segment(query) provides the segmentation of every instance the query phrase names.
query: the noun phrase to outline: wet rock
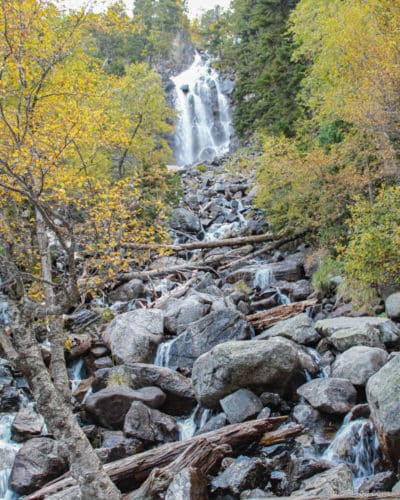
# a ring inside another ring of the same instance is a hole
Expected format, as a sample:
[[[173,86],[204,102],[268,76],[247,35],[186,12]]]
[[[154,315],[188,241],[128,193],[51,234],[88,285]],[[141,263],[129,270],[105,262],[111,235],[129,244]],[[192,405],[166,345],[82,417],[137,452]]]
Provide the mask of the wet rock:
[[[257,489],[251,490],[246,490],[242,492],[240,496],[240,500],[257,500],[261,498],[278,498],[276,497],[271,497],[271,493],[266,493],[265,491],[258,488]]]
[[[26,442],[18,452],[13,466],[9,480],[9,486],[18,493],[24,495],[31,493],[41,487],[48,482],[58,477],[68,470],[68,466],[66,458],[62,456],[57,442],[48,438],[36,438]]]
[[[349,380],[353,385],[360,386],[365,385],[369,378],[371,376],[379,370],[386,362],[388,355],[386,351],[382,349],[364,346],[354,346],[341,354],[337,357],[332,367],[332,377],[337,378],[343,378]]]
[[[118,287],[109,294],[109,299],[113,302],[119,302],[117,301],[125,302],[130,301],[136,299],[145,297],[146,290],[142,281],[138,279],[134,279]]]
[[[242,422],[258,414],[262,410],[263,406],[261,400],[253,393],[247,389],[240,389],[220,400],[220,404],[230,423],[237,423]]]
[[[306,479],[319,473],[331,468],[332,464],[322,459],[310,456],[303,456],[294,458],[292,468],[293,466],[292,475],[293,481],[298,482]]]
[[[284,260],[284,261],[272,263],[264,266],[256,265],[247,266],[231,272],[226,278],[229,283],[235,283],[242,280],[252,289],[253,287],[256,275],[256,272],[259,276],[263,270],[267,273],[272,272],[273,279],[277,281],[283,280],[285,281],[294,282],[300,280],[304,277],[304,269],[302,264],[294,260]],[[260,286],[261,289],[266,288],[271,285],[266,283],[265,286]]]
[[[271,408],[271,409],[275,409],[279,408],[280,404],[281,404],[282,400],[279,394],[268,392],[263,392],[260,396],[261,401],[264,406],[267,406]]]
[[[114,359],[121,363],[128,362],[150,362],[153,360],[157,347],[162,340],[164,325],[163,313],[159,310],[155,309],[140,309],[118,315],[110,324],[104,337],[105,342],[113,354]]]
[[[320,428],[324,426],[324,421],[319,411],[315,409],[311,406],[304,403],[300,403],[294,407],[293,412],[293,417],[295,421],[309,428],[314,429]]]
[[[148,407],[139,401],[134,401],[125,417],[124,428],[124,434],[129,437],[139,439],[148,443],[163,443],[177,441],[179,438],[179,429],[174,419],[170,416]]]
[[[158,366],[139,363],[127,363],[126,368],[132,379],[133,385],[138,388],[151,385],[158,387],[166,394],[166,401],[162,407],[163,411],[173,415],[179,415],[188,413],[193,409],[196,404],[195,396],[191,380],[177,372],[167,368]]]
[[[92,346],[92,339],[89,334],[70,334],[67,339],[71,342],[71,346],[68,352],[68,359],[73,360],[81,357],[88,353]]]
[[[234,495],[239,495],[241,491],[264,486],[267,478],[267,472],[263,463],[260,459],[256,459],[245,456],[240,456],[218,476],[213,479],[211,483],[211,491],[214,493],[230,493]]]
[[[193,234],[197,233],[201,231],[201,224],[198,216],[197,216],[188,210],[183,208],[177,208],[172,211],[169,220],[169,225],[172,229]]]
[[[186,331],[176,338],[171,344],[169,352],[169,365],[190,368],[198,357],[209,350],[216,345],[229,340],[242,340],[248,338],[246,319],[238,312],[229,308],[225,308],[217,312],[213,312],[189,326]]]
[[[168,332],[172,334],[181,334],[191,324],[195,322],[207,314],[209,311],[211,304],[206,304],[199,301],[196,297],[192,296],[181,300],[173,298],[170,298],[162,308],[165,319],[165,327]]]
[[[341,464],[331,469],[316,475],[308,479],[302,483],[301,488],[292,493],[292,496],[319,496],[323,498],[327,498],[333,495],[346,494],[350,494],[354,493],[351,472],[349,468],[346,464]]]
[[[391,491],[395,493],[399,493],[400,495],[400,481],[398,481],[393,487]]]
[[[125,437],[122,431],[102,431],[102,437],[101,448],[95,449],[103,463],[106,463],[139,453],[145,449],[142,441]]]
[[[15,387],[9,386],[0,386],[0,412],[7,412],[18,411],[20,403],[20,396],[18,391]]]
[[[365,493],[369,493],[386,491],[390,491],[394,485],[396,481],[396,474],[391,471],[385,471],[368,477],[363,480],[358,490],[360,494]]]
[[[355,328],[362,330],[366,330],[368,325],[378,329],[380,333],[380,340],[387,346],[394,346],[399,343],[400,335],[400,330],[389,318],[375,317],[346,317],[342,316],[323,320],[319,320],[315,325],[316,330],[324,337],[330,337],[339,330],[345,330]],[[365,336],[368,337],[368,331],[366,331]]]
[[[395,465],[400,459],[400,401],[399,397],[400,385],[400,356],[395,356],[368,380],[366,388],[367,401],[371,410],[371,415],[378,437],[382,450]]]
[[[197,399],[203,407],[217,407],[220,399],[240,388],[248,388],[258,394],[268,390],[283,393],[291,390],[293,386],[298,386],[304,378],[304,369],[298,346],[289,340],[279,337],[275,337],[268,340],[236,341],[227,342],[216,346],[210,351],[199,357],[194,364],[192,378]]]
[[[125,417],[133,401],[140,401],[154,408],[158,408],[162,406],[166,398],[165,394],[158,387],[151,387],[135,390],[122,386],[116,386],[103,389],[89,396],[86,401],[85,406],[86,411],[90,413],[100,425],[106,428],[113,429],[122,429]]]
[[[267,407],[264,407],[259,413],[256,418],[259,419],[269,418],[271,415],[271,409]]]
[[[219,429],[223,427],[227,424],[227,419],[225,414],[223,413],[219,413],[219,414],[214,416],[210,418],[206,424],[201,427],[195,434],[195,435],[199,435],[208,432],[213,431]]]
[[[206,476],[200,470],[190,467],[185,468],[175,475],[167,490],[165,496],[165,500],[208,500],[208,481]]]
[[[12,438],[14,441],[21,442],[25,441],[35,436],[40,435],[44,425],[44,421],[43,417],[32,409],[28,408],[22,408],[17,414],[12,424],[11,428]]]
[[[335,331],[329,339],[330,344],[334,346],[337,351],[343,352],[355,346],[367,346],[371,347],[384,348],[384,345],[380,337],[380,333],[378,329],[369,325],[365,325],[364,327],[360,328],[357,327],[339,330]]]
[[[352,408],[349,418],[350,421],[360,418],[364,418],[368,419],[370,416],[370,409],[368,404],[358,404]]]
[[[256,337],[258,339],[266,339],[271,337],[280,336],[288,338],[298,343],[307,345],[314,344],[320,340],[320,336],[313,326],[313,322],[307,314],[303,313],[283,321],[281,321]]]
[[[80,309],[68,315],[64,315],[64,324],[65,328],[74,332],[79,332],[86,328],[92,324],[100,319],[100,315],[95,311],[87,309]]]
[[[333,378],[325,378],[321,379],[314,379],[298,388],[297,393],[305,398],[312,407],[329,414],[345,414],[355,405],[357,398],[357,393],[353,385],[347,379]]]
[[[8,386],[12,384],[13,380],[13,378],[11,370],[6,360],[2,360],[0,357],[0,386]]]
[[[388,318],[393,319],[391,320],[399,321],[400,319],[400,292],[398,292],[390,295],[386,298],[385,303],[385,308]]]

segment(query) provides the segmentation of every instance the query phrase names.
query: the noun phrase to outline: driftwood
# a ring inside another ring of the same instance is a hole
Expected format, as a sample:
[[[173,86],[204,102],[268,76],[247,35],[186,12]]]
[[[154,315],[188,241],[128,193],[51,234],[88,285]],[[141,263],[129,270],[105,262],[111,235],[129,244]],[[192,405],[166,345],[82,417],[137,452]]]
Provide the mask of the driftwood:
[[[156,448],[104,465],[104,468],[111,478],[122,491],[131,491],[141,485],[146,479],[154,468],[163,468],[172,462],[192,444],[197,444],[205,440],[212,445],[218,446],[229,445],[234,450],[238,447],[259,440],[262,436],[265,440],[265,433],[269,431],[273,440],[277,435],[280,439],[285,440],[285,434],[291,437],[295,431],[298,435],[304,428],[300,424],[273,431],[277,426],[286,421],[287,417],[278,417],[255,420],[227,426],[220,429],[199,435],[185,441],[180,441],[166,444]],[[76,486],[73,478],[68,476],[52,482],[36,492],[26,497],[25,500],[39,500],[57,492]]]
[[[180,455],[171,463],[162,469],[158,468],[154,469],[140,488],[128,496],[129,500],[151,500],[159,498],[159,493],[165,492],[175,475],[187,467],[193,467],[202,473],[206,474],[217,466],[225,456],[232,453],[232,449],[228,444],[217,446],[210,443],[205,439],[200,441],[193,443]]]
[[[246,318],[248,323],[252,325],[256,329],[263,329],[268,328],[279,322],[279,321],[287,319],[299,313],[304,311],[305,308],[315,305],[317,302],[317,298],[308,300],[275,307],[268,310],[249,315]]]
[[[127,243],[120,245],[124,248],[129,249],[136,249],[153,250],[162,249],[169,250],[176,252],[187,250],[206,249],[212,248],[227,247],[240,246],[248,244],[255,244],[267,241],[272,241],[274,237],[271,232],[259,235],[254,235],[232,238],[228,238],[210,241],[198,241],[191,243],[187,243],[175,245],[167,244],[133,244]]]
[[[391,499],[400,500],[400,493],[384,492],[375,492],[377,493],[361,494],[347,494],[335,495],[327,497],[326,495],[322,496],[297,496],[293,495],[289,497],[279,497],[279,500],[376,500]]]

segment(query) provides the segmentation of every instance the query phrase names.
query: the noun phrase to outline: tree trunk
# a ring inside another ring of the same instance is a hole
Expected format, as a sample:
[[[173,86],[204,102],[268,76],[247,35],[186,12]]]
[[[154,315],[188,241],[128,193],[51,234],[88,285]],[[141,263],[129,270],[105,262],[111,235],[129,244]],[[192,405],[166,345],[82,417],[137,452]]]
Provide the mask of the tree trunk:
[[[312,299],[304,301],[297,302],[286,305],[277,306],[268,310],[249,315],[246,318],[249,324],[250,324],[256,329],[264,329],[269,328],[280,321],[287,319],[299,313],[304,311],[305,308],[315,305],[317,303],[317,299]]]

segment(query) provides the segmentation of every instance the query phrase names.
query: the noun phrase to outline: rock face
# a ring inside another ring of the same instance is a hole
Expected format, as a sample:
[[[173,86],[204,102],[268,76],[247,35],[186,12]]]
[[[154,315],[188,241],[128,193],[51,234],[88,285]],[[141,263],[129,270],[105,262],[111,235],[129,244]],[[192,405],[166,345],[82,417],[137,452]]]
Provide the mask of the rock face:
[[[182,334],[190,324],[197,321],[208,313],[211,305],[203,303],[195,296],[190,296],[181,300],[174,298],[170,298],[162,308],[165,318],[165,327],[168,332],[172,334]]]
[[[270,390],[274,392],[284,393],[291,389],[293,385],[297,386],[303,378],[304,374],[303,366],[298,347],[291,341],[280,337],[276,337],[268,340],[233,341],[220,344],[198,358],[194,365],[192,377],[196,398],[202,406],[213,408],[217,407],[220,399],[240,388],[249,388],[258,394],[262,392]]]
[[[166,400],[162,408],[166,412],[173,415],[179,415],[187,413],[196,405],[196,400],[191,380],[177,372],[163,367],[139,363],[127,364],[127,372],[131,375],[134,387],[157,386],[166,394]]]
[[[192,367],[195,360],[202,354],[208,351],[217,344],[231,340],[242,340],[247,338],[246,322],[243,316],[239,312],[226,308],[220,311],[211,313],[199,320],[189,326],[186,331],[174,340],[171,344],[169,352],[169,366]]]
[[[164,325],[163,313],[159,310],[153,309],[139,309],[119,315],[110,323],[104,339],[116,360],[121,363],[130,362],[150,362],[153,360],[157,347],[162,340]]]
[[[164,404],[166,397],[164,393],[157,387],[151,387],[135,390],[122,386],[103,389],[89,396],[86,401],[85,406],[86,410],[92,415],[99,424],[106,428],[113,429],[122,429],[125,417],[133,401],[140,401],[154,408],[159,408]]]
[[[179,429],[174,419],[168,415],[156,410],[149,408],[139,401],[134,401],[125,417],[124,428],[124,433],[126,436],[136,438],[147,443],[163,443],[177,441],[179,438]]]
[[[317,409],[329,414],[345,414],[355,405],[357,398],[357,393],[353,385],[347,379],[331,378],[324,378],[322,379],[314,379],[298,388],[297,393],[305,398],[313,408]]]
[[[346,494],[354,493],[352,479],[352,475],[349,467],[345,464],[341,464],[322,473],[318,474],[303,482],[300,489],[295,491],[292,496],[296,497],[307,496],[319,496],[322,498],[327,498],[333,495]]]
[[[230,423],[238,423],[258,414],[262,410],[263,406],[261,400],[253,393],[247,389],[240,389],[220,400],[220,404],[226,415]]]
[[[285,337],[298,343],[307,345],[316,343],[320,340],[320,336],[313,326],[313,322],[307,314],[303,313],[283,321],[281,321],[256,337],[258,339],[266,339],[277,336]]]
[[[9,480],[10,487],[20,494],[25,495],[33,492],[41,487],[48,482],[58,477],[68,470],[68,466],[66,458],[61,457],[59,451],[58,443],[52,439],[46,438],[35,438],[25,443],[16,456]]]
[[[44,421],[42,416],[32,410],[28,408],[24,408],[19,411],[14,420],[11,427],[12,437],[14,441],[20,442],[25,441],[35,436],[40,434],[44,425]]]
[[[398,321],[400,320],[400,292],[398,292],[390,295],[385,301],[385,307],[387,315],[390,319]]]
[[[395,356],[387,363],[374,375],[369,379],[366,388],[367,400],[371,410],[371,415],[378,437],[382,450],[395,465],[400,458],[400,400],[399,396],[400,390],[400,356]]]
[[[169,218],[169,224],[172,229],[177,230],[182,232],[191,233],[195,234],[201,231],[201,223],[199,218],[194,214],[188,210],[184,208],[178,208],[173,210]]]
[[[332,367],[332,377],[337,378],[343,378],[349,380],[353,385],[360,386],[365,385],[369,378],[371,376],[375,373],[386,363],[388,356],[387,352],[382,349],[364,346],[354,346],[338,356],[337,357]]]
[[[316,330],[324,337],[331,337],[336,332],[340,330],[347,330],[355,328],[360,331],[364,330],[366,337],[369,337],[368,326],[373,327],[379,330],[380,341],[387,346],[394,346],[399,343],[400,337],[400,330],[390,319],[379,317],[350,317],[340,316],[342,317],[331,318],[318,321],[315,325]]]

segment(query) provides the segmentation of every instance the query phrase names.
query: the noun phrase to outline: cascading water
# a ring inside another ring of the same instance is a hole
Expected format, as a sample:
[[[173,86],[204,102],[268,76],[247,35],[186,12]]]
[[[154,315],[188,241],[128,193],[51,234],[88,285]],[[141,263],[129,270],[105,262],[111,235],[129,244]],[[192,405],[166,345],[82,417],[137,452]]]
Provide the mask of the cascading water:
[[[11,438],[11,424],[15,417],[15,413],[8,413],[6,414],[0,414],[0,500],[10,500],[17,498],[12,491],[8,489],[8,480],[15,457],[21,445],[12,441]]]
[[[253,287],[261,290],[262,291],[266,290],[269,288],[275,288],[277,296],[278,302],[279,304],[284,305],[290,304],[290,300],[288,296],[281,292],[279,288],[275,286],[275,278],[272,269],[268,267],[259,269],[256,273],[253,284]]]
[[[175,85],[176,95],[176,108],[178,112],[178,119],[174,142],[175,157],[178,165],[192,165],[199,162],[212,161],[215,157],[225,154],[229,149],[230,138],[232,130],[228,101],[226,97],[221,91],[218,73],[211,67],[209,58],[196,53],[193,64],[185,71],[171,79]]]

